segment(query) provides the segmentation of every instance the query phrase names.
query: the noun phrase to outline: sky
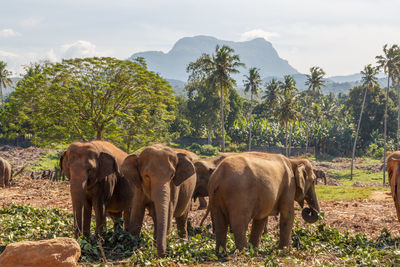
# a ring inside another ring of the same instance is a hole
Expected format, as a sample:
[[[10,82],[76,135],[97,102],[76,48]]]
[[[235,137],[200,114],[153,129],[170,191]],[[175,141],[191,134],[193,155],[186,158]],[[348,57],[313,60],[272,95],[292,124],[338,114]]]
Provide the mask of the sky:
[[[98,56],[112,56],[123,60],[136,52],[154,50],[168,52],[177,40],[183,37],[201,35],[209,35],[221,39],[233,41],[244,41],[259,37],[263,37],[272,43],[279,55],[300,72],[307,73],[312,66],[321,66],[329,76],[359,73],[366,64],[375,64],[375,56],[380,55],[384,44],[400,44],[400,1],[396,0],[268,0],[227,1],[223,0],[89,0],[13,0],[2,2],[0,9],[0,60],[5,61],[15,76],[23,71],[23,66],[44,59],[58,61],[64,58]]]

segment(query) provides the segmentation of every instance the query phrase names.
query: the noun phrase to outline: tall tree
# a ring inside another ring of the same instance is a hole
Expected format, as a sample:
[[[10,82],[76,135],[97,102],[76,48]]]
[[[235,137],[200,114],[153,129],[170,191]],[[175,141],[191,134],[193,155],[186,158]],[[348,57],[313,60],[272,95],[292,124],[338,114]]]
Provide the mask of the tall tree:
[[[318,98],[322,93],[322,89],[325,83],[325,81],[323,80],[325,73],[323,69],[317,66],[310,68],[310,74],[307,74],[307,79],[305,83],[308,87],[309,92],[316,98]]]
[[[297,119],[299,118],[299,114],[297,110],[298,108],[298,96],[296,87],[296,83],[291,75],[284,76],[284,81],[281,86],[282,93],[280,96],[280,104],[277,111],[277,117],[280,123],[285,126],[286,132],[285,140],[286,146],[286,155],[290,156],[291,137],[292,127]],[[289,137],[289,148],[288,145],[288,135]]]
[[[222,139],[222,152],[225,152],[225,138],[224,95],[228,95],[228,89],[234,86],[236,83],[231,75],[239,72],[238,67],[244,67],[244,64],[240,62],[240,56],[234,53],[235,50],[225,45],[221,47],[218,44],[215,49],[215,53],[211,55],[207,54],[203,54],[200,58],[195,61],[190,63],[187,68],[187,72],[191,72],[191,79],[198,77],[203,78],[207,86],[218,92],[220,99],[220,112]]]
[[[383,55],[376,56],[377,63],[379,69],[383,69],[388,76],[387,80],[386,97],[385,107],[384,124],[384,157],[383,180],[383,184],[385,184],[386,162],[387,140],[387,113],[388,103],[390,84],[390,79],[394,79],[392,75],[398,70],[398,65],[400,61],[399,46],[397,45],[392,45],[389,49],[386,43],[383,48]]]
[[[362,105],[361,108],[359,119],[356,132],[354,139],[352,155],[351,170],[351,175],[350,180],[352,180],[353,176],[353,170],[355,153],[357,140],[358,135],[361,123],[362,116],[365,104],[367,92],[367,90],[372,88],[374,86],[378,85],[377,78],[376,79],[377,69],[373,67],[372,67],[370,63],[369,65],[365,66],[363,71],[361,71],[362,77],[363,86],[365,87]]]
[[[250,152],[251,148],[252,130],[252,122],[253,102],[253,96],[259,97],[258,96],[262,81],[262,80],[259,73],[259,69],[255,67],[253,67],[249,69],[249,74],[245,75],[245,79],[243,82],[245,87],[245,91],[246,93],[250,92],[250,99],[249,130],[249,140],[248,149]]]
[[[265,100],[265,104],[268,106],[268,110],[270,114],[270,117],[275,117],[276,110],[279,104],[280,96],[280,92],[281,82],[277,81],[274,77],[270,81],[265,84],[265,94],[261,98]]]
[[[3,97],[3,90],[1,89],[9,87],[12,85],[12,81],[10,78],[10,77],[12,73],[6,69],[7,65],[6,63],[0,60],[0,102],[1,100],[0,105],[2,105],[4,100]]]

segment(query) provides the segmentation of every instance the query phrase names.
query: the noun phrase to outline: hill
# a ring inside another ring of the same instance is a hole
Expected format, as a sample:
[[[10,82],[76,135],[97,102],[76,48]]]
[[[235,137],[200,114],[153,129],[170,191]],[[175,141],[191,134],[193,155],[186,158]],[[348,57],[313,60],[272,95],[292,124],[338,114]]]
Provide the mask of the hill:
[[[189,63],[194,61],[204,53],[214,53],[216,45],[227,45],[234,49],[236,54],[239,54],[241,61],[246,64],[246,67],[258,67],[262,77],[273,76],[282,76],[288,74],[296,74],[300,73],[285,60],[279,57],[278,53],[273,47],[271,43],[262,38],[253,39],[251,41],[237,42],[221,40],[210,36],[196,36],[192,37],[185,37],[177,41],[171,50],[166,53],[159,51],[148,51],[133,54],[129,59],[133,59],[137,57],[144,57],[150,70],[160,73],[164,78],[182,81],[186,81],[188,76],[186,72],[186,68]],[[242,67],[241,73],[234,77],[238,82],[242,80],[244,74],[248,71]]]

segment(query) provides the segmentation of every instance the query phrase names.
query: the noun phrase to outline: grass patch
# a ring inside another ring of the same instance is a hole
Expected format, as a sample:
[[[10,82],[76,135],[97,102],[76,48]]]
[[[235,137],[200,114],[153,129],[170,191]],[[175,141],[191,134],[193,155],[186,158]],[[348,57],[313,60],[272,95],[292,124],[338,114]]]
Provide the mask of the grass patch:
[[[29,168],[29,170],[34,171],[50,170],[54,170],[55,168],[59,168],[60,153],[56,151],[51,151],[47,152],[43,155],[40,158],[34,165]]]
[[[367,199],[373,192],[378,191],[389,191],[389,188],[379,187],[362,187],[340,186],[336,186],[316,185],[316,189],[317,195],[319,200],[339,200],[341,201],[346,200],[363,199]]]
[[[333,169],[329,169],[328,172],[328,176],[331,178],[340,180],[344,185],[351,185],[355,182],[369,183],[373,182],[382,183],[382,172],[373,172],[368,170],[354,169],[353,170],[353,178],[354,179],[350,180],[350,176],[351,172],[350,169],[338,170]]]

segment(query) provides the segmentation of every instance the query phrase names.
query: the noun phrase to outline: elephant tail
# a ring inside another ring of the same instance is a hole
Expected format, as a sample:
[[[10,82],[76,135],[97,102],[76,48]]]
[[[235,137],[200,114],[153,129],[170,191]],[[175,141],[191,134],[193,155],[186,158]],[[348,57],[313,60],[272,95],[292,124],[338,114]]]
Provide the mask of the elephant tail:
[[[206,213],[205,214],[200,223],[200,227],[202,226],[205,220],[208,216],[210,212],[211,200],[209,204],[207,207]]]

